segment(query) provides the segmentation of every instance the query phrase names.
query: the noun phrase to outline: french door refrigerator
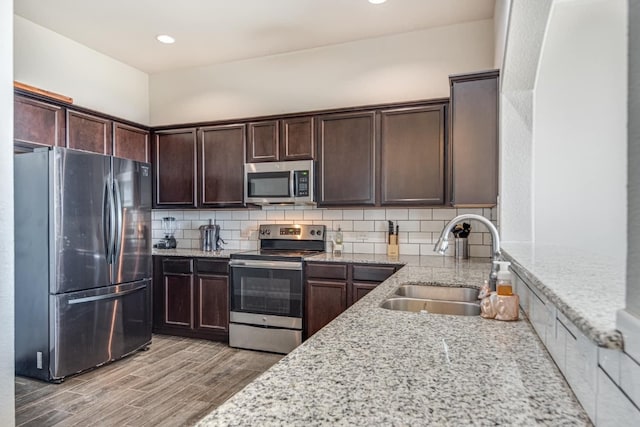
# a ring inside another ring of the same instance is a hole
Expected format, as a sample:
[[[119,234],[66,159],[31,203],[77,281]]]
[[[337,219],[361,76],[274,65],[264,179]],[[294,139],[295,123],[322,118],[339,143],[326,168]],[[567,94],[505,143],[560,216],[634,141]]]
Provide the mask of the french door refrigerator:
[[[58,383],[68,376],[110,362],[149,345],[151,341],[151,174],[150,164],[57,147],[38,149],[31,153],[16,154],[14,160],[15,196],[15,373]]]

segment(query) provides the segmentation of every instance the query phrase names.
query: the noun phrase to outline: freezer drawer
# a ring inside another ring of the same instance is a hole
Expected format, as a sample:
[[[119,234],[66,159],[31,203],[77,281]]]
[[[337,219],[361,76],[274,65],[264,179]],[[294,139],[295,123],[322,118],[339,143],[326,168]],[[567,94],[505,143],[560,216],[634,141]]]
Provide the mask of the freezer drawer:
[[[151,280],[144,280],[136,282],[97,289],[70,293],[61,295],[51,295],[51,338],[52,348],[50,358],[50,371],[51,379],[58,379],[120,358],[150,343],[151,339],[151,307],[150,302]]]

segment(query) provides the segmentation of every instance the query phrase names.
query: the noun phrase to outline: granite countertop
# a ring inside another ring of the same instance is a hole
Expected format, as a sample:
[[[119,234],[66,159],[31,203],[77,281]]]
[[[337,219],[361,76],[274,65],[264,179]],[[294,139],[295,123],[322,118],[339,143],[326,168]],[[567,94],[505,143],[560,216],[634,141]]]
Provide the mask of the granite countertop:
[[[488,276],[489,266],[487,260],[458,262],[440,259],[442,264],[431,266],[405,266],[333,321],[201,421],[199,426],[238,425],[456,425],[589,425],[588,419],[527,320],[504,322],[483,319],[478,316],[454,316],[393,311],[380,308],[380,303],[400,285],[406,283],[478,286]]]
[[[503,242],[503,255],[512,262],[512,268],[524,279],[532,284],[588,337],[600,346],[610,348],[623,348],[622,335],[616,328],[616,312],[625,307],[625,276],[626,270],[625,259],[610,258],[573,248],[569,248],[553,245],[535,245],[524,243],[513,243]]]
[[[204,251],[197,249],[185,249],[181,248],[171,249],[162,249],[152,248],[152,255],[157,256],[170,256],[193,257],[200,257],[223,258],[229,258],[231,254],[245,251],[247,250],[223,250],[218,252],[214,251]]]

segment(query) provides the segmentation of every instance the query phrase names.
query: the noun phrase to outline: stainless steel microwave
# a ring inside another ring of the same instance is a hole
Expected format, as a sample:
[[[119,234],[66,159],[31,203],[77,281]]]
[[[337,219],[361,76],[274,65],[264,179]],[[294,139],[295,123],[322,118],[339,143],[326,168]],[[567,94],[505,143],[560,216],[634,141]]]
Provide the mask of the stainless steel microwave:
[[[253,163],[245,163],[244,172],[244,192],[245,202],[259,205],[278,204],[314,204],[314,160],[309,160],[296,161]]]

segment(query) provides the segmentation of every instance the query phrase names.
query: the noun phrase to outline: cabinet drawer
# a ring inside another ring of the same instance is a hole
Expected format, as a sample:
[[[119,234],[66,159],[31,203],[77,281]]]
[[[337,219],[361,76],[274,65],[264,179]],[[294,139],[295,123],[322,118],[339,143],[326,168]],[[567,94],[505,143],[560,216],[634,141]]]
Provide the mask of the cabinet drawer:
[[[332,263],[328,264],[320,263],[308,263],[306,266],[306,273],[307,277],[323,278],[330,279],[334,279],[347,280],[347,264]]]
[[[193,259],[186,259],[164,258],[163,261],[163,273],[176,274],[191,274],[193,271]]]
[[[229,260],[227,259],[219,260],[221,259],[208,259],[198,258],[196,262],[197,270],[199,274],[205,273],[212,274],[218,274],[229,275]]]
[[[381,282],[385,280],[392,275],[396,271],[395,266],[391,265],[378,266],[366,265],[361,265],[353,264],[353,280],[371,281],[376,282]]]

